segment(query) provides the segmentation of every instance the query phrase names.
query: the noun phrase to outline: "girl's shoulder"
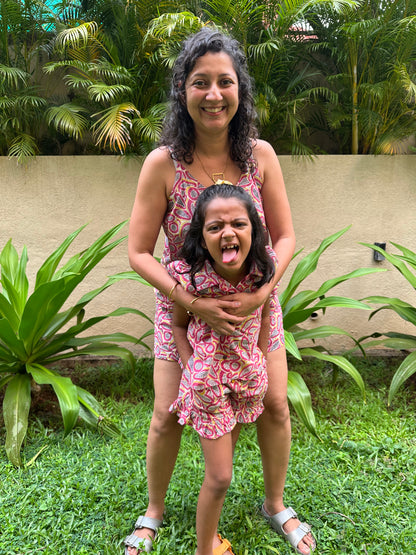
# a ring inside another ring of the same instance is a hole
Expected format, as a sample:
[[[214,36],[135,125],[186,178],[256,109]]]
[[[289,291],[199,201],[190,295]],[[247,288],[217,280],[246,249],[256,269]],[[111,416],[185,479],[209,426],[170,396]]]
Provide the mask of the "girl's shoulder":
[[[188,289],[191,283],[190,272],[191,268],[189,264],[188,264],[182,259],[178,259],[170,262],[167,266],[167,270],[170,275],[180,283],[185,290],[189,290]]]

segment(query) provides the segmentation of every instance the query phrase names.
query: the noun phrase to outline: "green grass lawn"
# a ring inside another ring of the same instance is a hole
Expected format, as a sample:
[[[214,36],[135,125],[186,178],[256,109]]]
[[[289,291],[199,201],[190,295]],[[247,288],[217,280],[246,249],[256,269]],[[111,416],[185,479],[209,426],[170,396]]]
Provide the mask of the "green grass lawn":
[[[367,386],[367,400],[364,404],[357,388],[349,378],[340,375],[334,385],[331,366],[315,362],[301,364],[290,360],[291,368],[301,371],[312,393],[321,441],[311,436],[293,415],[293,442],[285,499],[313,529],[318,542],[317,554],[416,554],[416,488],[415,484],[416,444],[415,422],[416,382],[410,379],[397,395],[393,408],[386,407],[386,391],[397,361],[388,359],[357,360]],[[122,554],[121,541],[130,532],[135,519],[146,507],[145,445],[152,407],[151,361],[144,361],[139,366],[135,377],[129,381],[129,371],[121,366],[75,369],[76,381],[97,395],[105,406],[107,412],[122,429],[124,437],[109,440],[96,432],[79,427],[65,439],[55,406],[40,398],[34,408],[24,450],[24,460],[29,461],[41,448],[47,447],[33,464],[23,469],[12,468],[2,449],[0,457],[0,554]],[[263,498],[261,462],[254,425],[243,428],[235,458],[234,478],[226,499],[219,530],[231,541],[236,555],[294,554],[286,542],[267,527],[258,512]],[[187,428],[184,433],[180,453],[167,499],[166,519],[154,551],[155,555],[193,554],[195,547],[195,506],[204,471],[197,435]],[[1,422],[0,441],[4,445],[4,428]]]

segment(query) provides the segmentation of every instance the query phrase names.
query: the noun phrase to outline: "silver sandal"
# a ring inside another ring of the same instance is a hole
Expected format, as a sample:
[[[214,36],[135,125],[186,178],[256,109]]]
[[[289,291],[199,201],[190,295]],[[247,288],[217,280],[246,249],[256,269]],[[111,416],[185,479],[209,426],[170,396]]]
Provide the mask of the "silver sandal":
[[[296,512],[290,507],[280,512],[270,516],[265,509],[264,504],[261,508],[261,514],[270,524],[274,530],[275,530],[287,540],[295,550],[299,554],[303,555],[301,551],[297,547],[298,545],[307,534],[311,532],[311,528],[307,523],[302,523],[295,529],[288,533],[284,531],[283,527],[286,522],[292,518],[297,518]],[[310,547],[309,554],[316,549],[316,542],[313,537],[313,543]]]
[[[158,529],[162,526],[162,521],[157,519],[145,516],[140,516],[135,523],[135,527],[133,533],[126,537],[124,541],[125,545],[125,555],[128,555],[128,547],[136,549],[140,552],[150,553],[153,547],[153,543],[156,538],[158,534]],[[134,534],[135,530],[146,528],[155,531],[155,536],[153,540],[149,538],[141,538]]]

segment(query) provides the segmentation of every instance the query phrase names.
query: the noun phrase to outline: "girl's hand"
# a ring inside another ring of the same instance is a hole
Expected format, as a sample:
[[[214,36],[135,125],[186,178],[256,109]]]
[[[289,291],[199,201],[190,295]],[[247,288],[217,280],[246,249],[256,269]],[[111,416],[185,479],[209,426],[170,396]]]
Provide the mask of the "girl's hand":
[[[234,333],[236,325],[241,323],[244,319],[244,317],[234,313],[234,311],[238,310],[241,302],[237,299],[230,299],[230,295],[226,297],[214,298],[200,297],[192,306],[192,311],[208,324],[216,332],[221,335],[230,335]]]

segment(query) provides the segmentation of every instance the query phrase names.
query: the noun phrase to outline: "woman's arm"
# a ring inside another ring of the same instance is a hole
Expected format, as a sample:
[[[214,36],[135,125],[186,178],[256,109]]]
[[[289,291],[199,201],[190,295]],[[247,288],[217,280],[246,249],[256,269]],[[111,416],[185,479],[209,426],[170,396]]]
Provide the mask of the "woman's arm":
[[[241,304],[239,308],[232,310],[231,314],[246,315],[251,313],[264,303],[270,295],[276,284],[281,278],[293,255],[295,247],[295,237],[290,208],[280,164],[274,150],[268,142],[258,140],[253,150],[254,155],[257,161],[260,173],[263,177],[263,183],[261,191],[266,223],[270,236],[273,249],[277,255],[278,263],[274,276],[270,282],[265,284],[253,293],[241,293],[228,296],[229,299],[239,300]]]
[[[136,195],[130,220],[128,244],[128,254],[131,267],[154,287],[167,296],[171,293],[171,299],[187,310],[191,310],[199,315],[212,328],[220,334],[228,334],[233,333],[235,326],[242,319],[237,315],[232,315],[224,310],[239,307],[239,300],[207,299],[199,299],[191,305],[194,296],[187,292],[179,285],[172,289],[176,282],[153,256],[154,249],[159,235],[168,204],[168,197],[175,178],[175,169],[167,149],[156,149],[145,159],[140,173]]]
[[[281,169],[278,159],[274,150],[269,143],[262,141],[258,141],[255,151],[258,160],[260,172],[263,176],[262,197],[267,228],[271,238],[272,248],[276,253],[278,261],[278,266],[275,278],[276,282],[280,280],[291,260],[294,253],[296,243],[290,207]]]
[[[258,346],[261,350],[265,356],[267,355],[270,332],[270,304],[269,300],[265,302],[262,312],[261,319],[261,324],[258,341]]]

